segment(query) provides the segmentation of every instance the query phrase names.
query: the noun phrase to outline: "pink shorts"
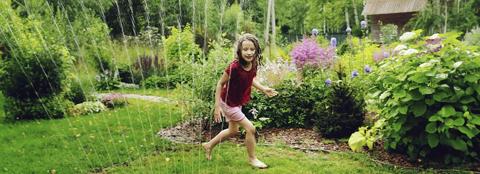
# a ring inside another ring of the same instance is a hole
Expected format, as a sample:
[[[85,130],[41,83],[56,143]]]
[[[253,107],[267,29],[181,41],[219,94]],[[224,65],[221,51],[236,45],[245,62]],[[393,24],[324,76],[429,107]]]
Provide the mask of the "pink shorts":
[[[221,101],[221,104],[220,104],[223,111],[225,117],[227,121],[231,121],[238,122],[242,120],[247,117],[241,111],[242,106],[238,106],[232,107],[227,105],[225,102]]]

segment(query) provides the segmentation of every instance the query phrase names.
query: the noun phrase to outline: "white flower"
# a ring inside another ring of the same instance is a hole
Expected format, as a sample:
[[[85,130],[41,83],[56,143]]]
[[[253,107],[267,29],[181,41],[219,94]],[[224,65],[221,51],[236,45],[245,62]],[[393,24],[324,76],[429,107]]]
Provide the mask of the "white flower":
[[[403,42],[411,40],[415,38],[416,38],[416,33],[412,32],[407,32],[405,33],[401,36],[400,36],[399,40]]]
[[[436,33],[434,34],[427,39],[429,39],[433,40],[440,39],[440,37],[438,33]]]
[[[394,48],[394,52],[399,52],[403,50],[407,49],[407,46],[406,46],[402,44],[399,45]]]
[[[409,55],[418,53],[419,52],[415,49],[410,49],[406,50],[403,50],[399,52],[399,55],[406,56],[404,55]]]

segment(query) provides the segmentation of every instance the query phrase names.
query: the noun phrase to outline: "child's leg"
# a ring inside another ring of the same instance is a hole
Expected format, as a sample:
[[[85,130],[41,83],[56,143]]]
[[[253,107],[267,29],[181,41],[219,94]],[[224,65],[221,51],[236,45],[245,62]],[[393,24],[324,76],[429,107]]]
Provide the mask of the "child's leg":
[[[239,129],[239,124],[233,121],[229,121],[229,125],[228,129],[225,129],[223,130],[207,143],[202,144],[206,151],[206,156],[209,161],[211,158],[211,152],[215,146],[223,140],[231,136],[233,136],[237,134]]]
[[[262,162],[259,160],[257,158],[255,154],[255,147],[256,143],[255,136],[256,130],[252,123],[246,118],[239,122],[240,126],[242,126],[246,131],[245,146],[246,144],[250,164],[258,168],[267,168],[267,165]]]
[[[246,131],[245,144],[247,148],[248,155],[250,160],[256,159],[255,152],[255,144],[256,146],[255,134],[256,130],[252,123],[246,118],[239,122],[240,126],[242,126],[245,130]]]

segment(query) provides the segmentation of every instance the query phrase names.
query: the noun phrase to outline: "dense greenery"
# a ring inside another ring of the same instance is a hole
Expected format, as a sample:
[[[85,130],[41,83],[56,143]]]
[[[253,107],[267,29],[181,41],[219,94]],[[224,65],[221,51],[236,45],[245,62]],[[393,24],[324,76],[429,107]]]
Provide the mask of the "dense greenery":
[[[479,87],[478,83],[479,79],[480,64],[477,53],[474,53],[457,40],[458,34],[451,34],[441,35],[443,48],[439,50],[428,51],[428,46],[425,48],[421,40],[417,45],[410,41],[410,47],[427,51],[422,53],[399,56],[392,59],[387,59],[381,66],[382,70],[374,73],[375,78],[372,95],[379,100],[379,106],[381,110],[381,117],[385,119],[384,138],[387,147],[401,152],[405,152],[412,158],[417,158],[435,160],[443,159],[445,163],[460,162],[466,160],[479,159],[480,135],[480,118]]]

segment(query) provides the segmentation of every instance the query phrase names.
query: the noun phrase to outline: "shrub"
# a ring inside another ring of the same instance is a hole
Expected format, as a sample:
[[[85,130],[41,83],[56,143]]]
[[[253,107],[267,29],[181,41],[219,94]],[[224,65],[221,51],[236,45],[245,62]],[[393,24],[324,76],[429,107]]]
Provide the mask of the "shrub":
[[[192,80],[186,82],[186,86],[192,90],[194,105],[192,109],[193,113],[197,116],[210,116],[213,112],[214,101],[215,91],[216,85],[221,76],[228,65],[233,59],[233,52],[230,48],[230,42],[225,39],[221,39],[220,41],[216,41],[211,44],[213,47],[208,55],[208,59],[197,63],[193,63],[189,64],[191,73],[190,73]]]
[[[66,98],[73,102],[74,104],[78,104],[86,101],[86,97],[83,89],[79,82],[80,81],[73,80],[70,87],[70,92],[69,90],[66,94]]]
[[[142,78],[140,73],[139,72],[134,70],[133,67],[125,64],[122,64],[118,66],[118,76],[120,81],[123,82],[128,83],[132,83],[139,84]]]
[[[109,108],[120,107],[127,105],[128,103],[126,99],[123,95],[119,94],[110,94],[103,96],[101,99],[101,103],[107,107]]]
[[[480,27],[477,26],[469,32],[468,31],[465,35],[464,42],[468,45],[476,46],[480,45]]]
[[[315,117],[315,123],[316,127],[322,136],[329,138],[340,138],[348,136],[357,130],[359,126],[361,126],[363,122],[365,112],[363,99],[359,99],[356,94],[357,93],[346,81],[338,81],[330,85],[331,89],[329,90],[325,100],[316,102],[312,112]]]
[[[0,19],[0,34],[3,38],[0,42],[8,49],[8,54],[2,56],[0,62],[0,88],[6,99],[5,103],[6,115],[7,119],[27,119],[50,118],[60,118],[64,117],[64,109],[68,102],[64,100],[63,93],[66,88],[66,78],[67,70],[71,64],[72,58],[66,48],[53,44],[49,45],[46,49],[41,43],[41,36],[37,33],[33,32],[35,27],[41,27],[40,22],[24,22],[18,18],[15,14],[11,13],[9,18]],[[0,14],[11,12],[3,9],[3,1],[0,5]],[[12,27],[10,32],[5,27]]]
[[[321,101],[325,97],[323,92],[325,88],[324,82],[315,81],[313,80],[302,84],[298,84],[292,79],[288,79],[283,82],[274,88],[280,93],[277,96],[269,98],[266,96],[255,91],[253,93],[252,100],[246,107],[247,110],[254,108],[258,111],[258,117],[270,118],[270,121],[267,126],[274,127],[313,127],[314,118],[312,114],[312,111],[315,101]]]
[[[74,115],[74,116],[91,114],[94,113],[98,113],[106,110],[106,109],[105,105],[100,102],[96,101],[98,102],[84,102],[76,105],[71,109],[70,110],[70,114]]]
[[[140,74],[135,76],[142,78],[137,80],[143,80],[153,75],[160,74],[163,70],[163,60],[158,58],[157,54],[154,56],[144,55],[138,57],[135,62],[132,66],[132,71],[133,69],[134,74]]]
[[[176,68],[180,64],[186,61],[191,62],[195,60],[199,57],[200,52],[200,48],[195,44],[194,37],[189,26],[187,26],[182,31],[176,28],[172,28],[171,34],[168,38],[164,40],[164,46],[166,58],[165,62],[167,70],[170,71]]]
[[[444,47],[436,52],[431,52],[423,46],[425,42],[421,41],[415,45],[418,49],[423,49],[422,53],[386,59],[381,65],[382,70],[374,72],[375,79],[374,84],[369,96],[378,100],[378,106],[381,110],[381,115],[387,125],[383,131],[386,148],[406,153],[414,160],[418,158],[436,160],[442,160],[446,163],[459,162],[474,159],[479,160],[478,150],[480,135],[480,89],[478,83],[480,79],[480,64],[479,59],[456,39],[459,35],[455,33],[448,33],[440,36]]]
[[[120,87],[120,83],[114,74],[113,74],[109,71],[104,71],[104,72],[97,75],[96,78],[97,82],[96,85],[96,89],[99,90],[110,90],[119,89]]]
[[[175,81],[173,76],[168,76],[161,77],[154,75],[153,75],[142,81],[142,86],[146,88],[151,88],[155,89],[164,88],[171,88],[175,87]]]

